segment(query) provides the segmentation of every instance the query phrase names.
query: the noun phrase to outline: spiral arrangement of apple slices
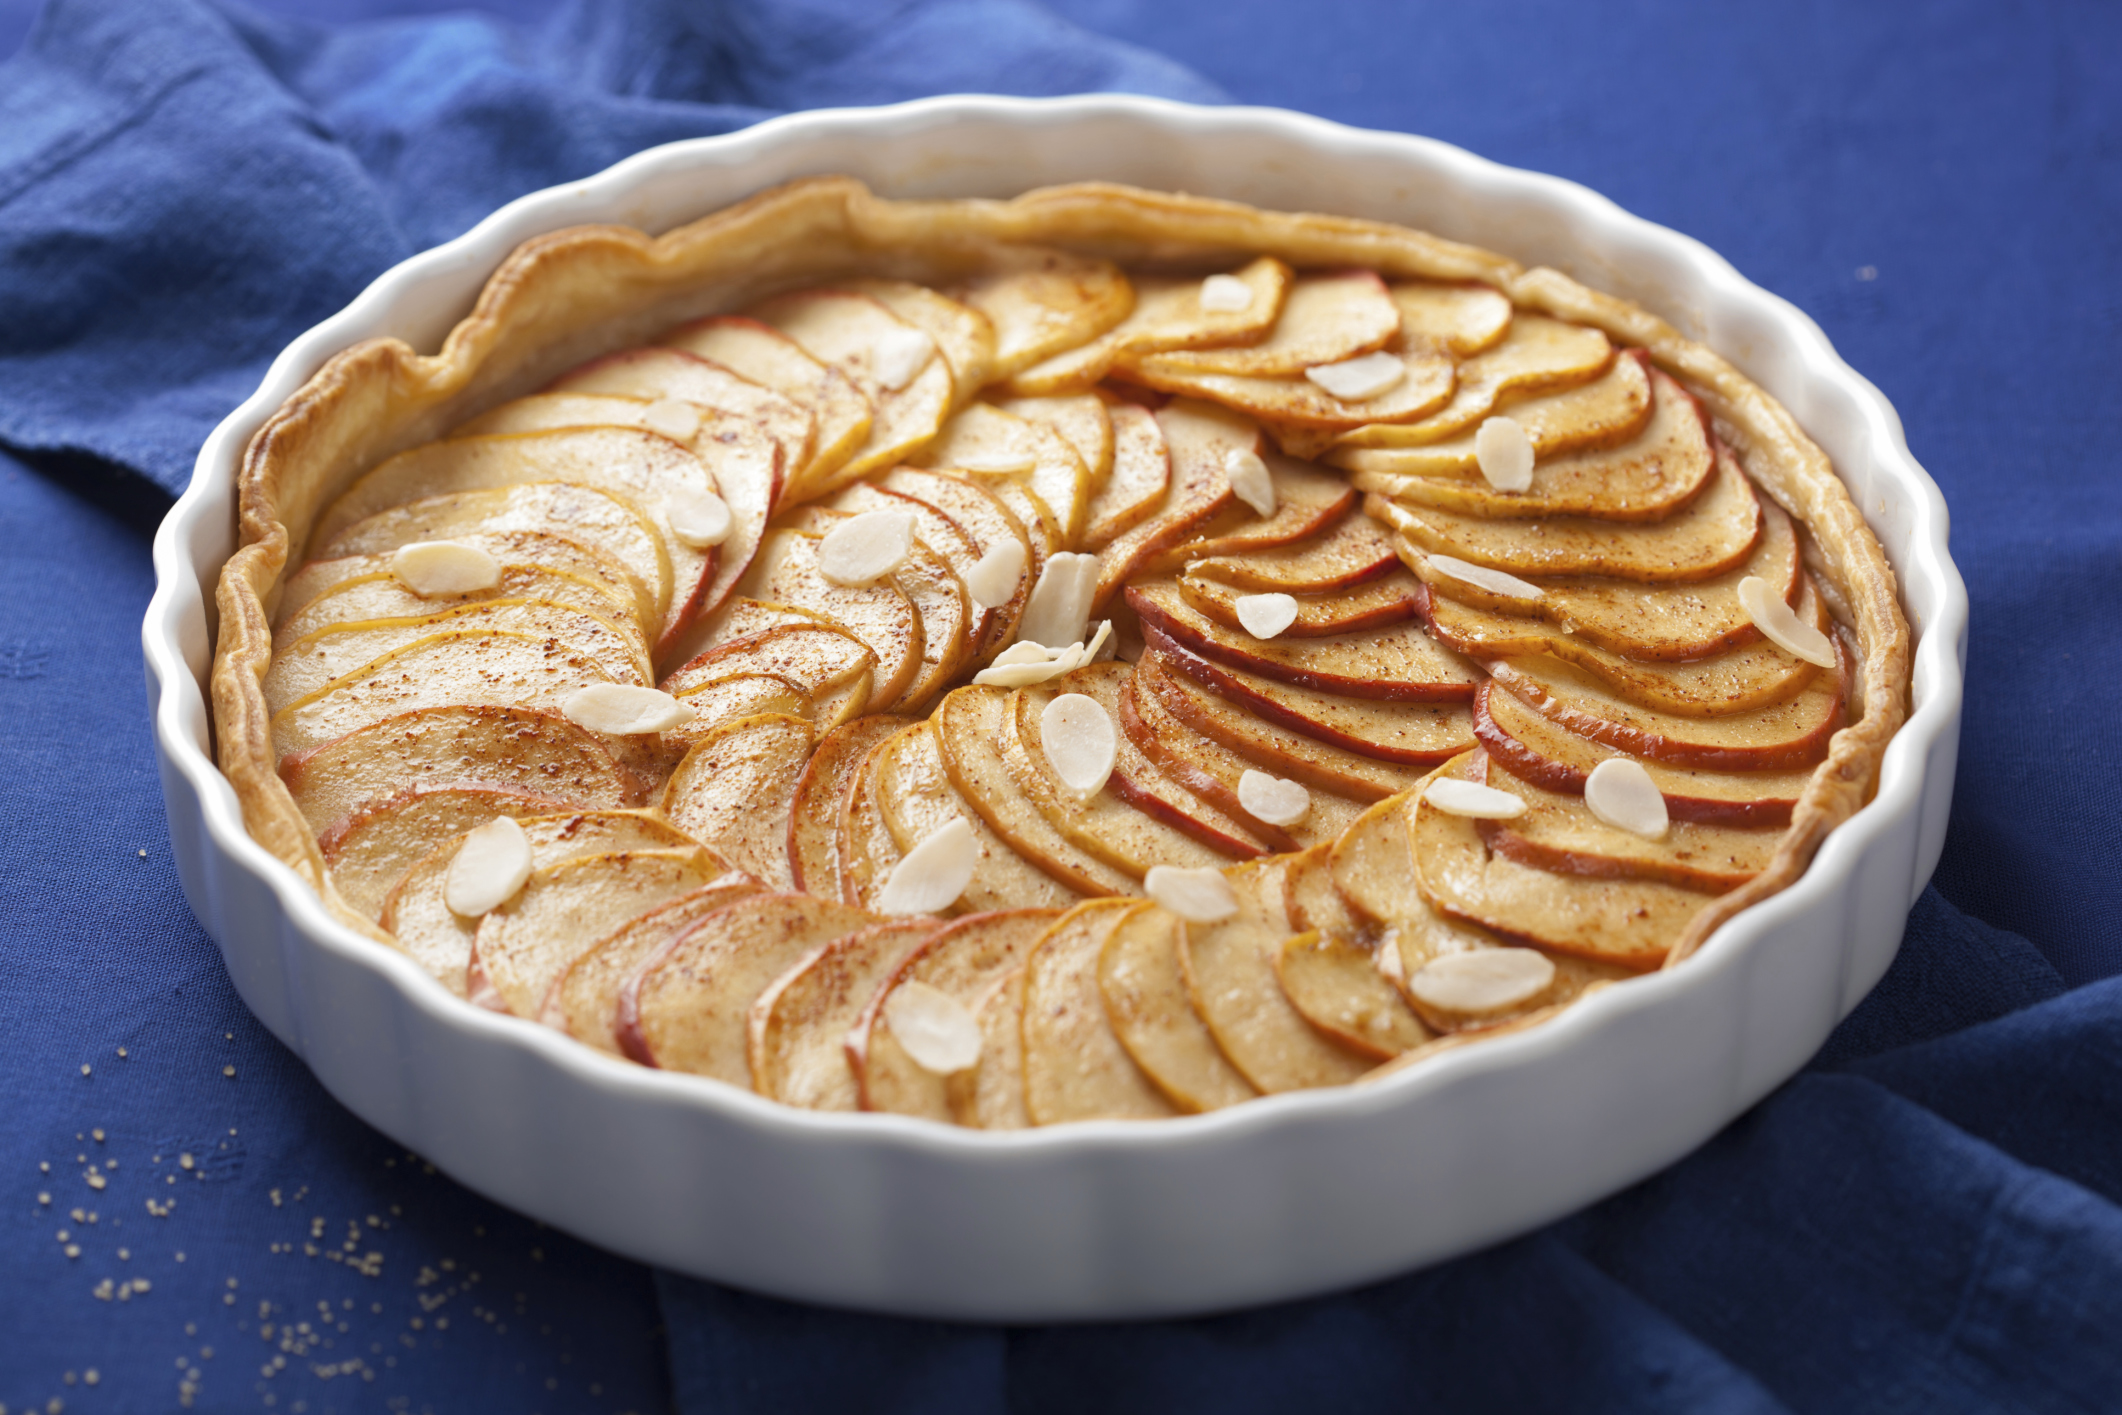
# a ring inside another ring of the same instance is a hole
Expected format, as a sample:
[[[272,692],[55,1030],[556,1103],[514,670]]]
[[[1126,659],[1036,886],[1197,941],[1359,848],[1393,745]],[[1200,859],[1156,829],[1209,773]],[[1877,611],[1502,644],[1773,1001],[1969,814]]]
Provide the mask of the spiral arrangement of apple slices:
[[[1515,309],[1496,291],[1257,261],[1206,276],[1130,275],[1105,262],[1034,251],[947,291],[880,278],[791,293],[594,362],[370,470],[323,512],[280,596],[266,696],[283,777],[319,838],[339,893],[457,993],[645,1064],[712,1077],[801,1107],[890,1111],[983,1128],[1181,1114],[1356,1077],[1546,1017],[1589,989],[1658,965],[1702,906],[1760,872],[1843,715],[1849,652],[1803,562],[1803,528],[1758,493],[1683,386],[1601,332]]]

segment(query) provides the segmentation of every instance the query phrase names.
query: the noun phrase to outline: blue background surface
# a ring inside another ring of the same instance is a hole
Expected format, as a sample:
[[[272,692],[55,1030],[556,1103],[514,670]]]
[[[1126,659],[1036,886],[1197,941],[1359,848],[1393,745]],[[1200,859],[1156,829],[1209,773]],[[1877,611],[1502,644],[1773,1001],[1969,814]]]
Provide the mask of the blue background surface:
[[[2114,749],[2122,501],[2114,351],[2122,331],[2122,25],[2113,6],[1231,3],[655,3],[457,9],[341,0],[222,13],[190,0],[61,0],[32,52],[0,69],[0,800],[0,1399],[10,1411],[171,1408],[317,1410],[989,1409],[1267,1409],[1333,1404],[1452,1409],[2111,1409],[2122,1405],[2122,983],[2122,758]],[[1975,607],[1960,778],[1946,857],[1894,972],[1810,1071],[1669,1174],[1521,1242],[1363,1293],[1214,1320],[1114,1328],[1004,1330],[857,1319],[658,1277],[494,1208],[351,1120],[246,1015],[175,886],[138,684],[149,534],[205,431],[250,389],[274,350],[402,255],[453,234],[517,192],[592,171],[645,144],[738,126],[770,110],[959,89],[1056,93],[1103,87],[1274,104],[1453,141],[1494,159],[1569,176],[1708,244],[1807,311],[1900,408],[1915,452],[1945,489]],[[26,33],[34,6],[0,0],[0,55]]]

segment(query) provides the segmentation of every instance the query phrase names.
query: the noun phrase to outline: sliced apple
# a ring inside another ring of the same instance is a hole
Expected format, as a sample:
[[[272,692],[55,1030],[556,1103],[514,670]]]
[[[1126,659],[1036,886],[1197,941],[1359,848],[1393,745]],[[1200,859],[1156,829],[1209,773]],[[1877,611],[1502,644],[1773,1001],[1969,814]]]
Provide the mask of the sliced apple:
[[[1256,418],[1273,427],[1277,441],[1294,455],[1323,449],[1340,432],[1394,419],[1418,420],[1447,404],[1454,389],[1454,367],[1448,356],[1432,349],[1372,355],[1397,361],[1400,369],[1392,385],[1368,399],[1341,398],[1304,376],[1256,377],[1196,370],[1174,362],[1185,355],[1155,356],[1129,368],[1128,375],[1159,391],[1208,400]],[[1320,438],[1317,444],[1296,441],[1305,433]]]
[[[342,901],[373,921],[380,918],[387,896],[408,871],[438,845],[503,815],[519,819],[569,810],[572,803],[550,796],[470,784],[409,791],[367,804],[320,835],[319,845]]]
[[[1428,953],[1462,950],[1493,941],[1479,931],[1444,920],[1427,903],[1417,886],[1408,831],[1420,788],[1376,804],[1325,850],[1325,872],[1333,891],[1353,916],[1332,926],[1310,923],[1328,933],[1380,936],[1387,932],[1403,930],[1424,935]],[[1306,917],[1331,909],[1323,903],[1305,908]]]
[[[817,565],[819,537],[778,530],[767,537],[742,588],[747,596],[814,612],[868,648],[875,658],[869,708],[873,711],[888,711],[910,692],[923,668],[922,624],[907,596],[891,581],[864,587],[838,586],[825,578]]]
[[[1218,516],[1198,529],[1195,535],[1142,568],[1171,569],[1200,559],[1270,553],[1324,536],[1354,510],[1360,498],[1342,477],[1269,451],[1264,458],[1276,496],[1275,512],[1263,518],[1241,503],[1229,506]]]
[[[859,716],[868,708],[875,656],[864,643],[843,629],[800,616],[720,643],[669,675],[660,685],[683,700],[725,679],[763,673],[796,683],[812,700],[811,721],[822,731]]]
[[[1108,411],[1113,437],[1112,474],[1090,501],[1082,543],[1086,550],[1099,551],[1156,513],[1166,500],[1171,478],[1170,458],[1161,429],[1151,411],[1134,404],[1115,402]]]
[[[769,1098],[810,1110],[853,1111],[860,1108],[859,1088],[845,1049],[846,1039],[881,986],[917,948],[936,935],[941,926],[933,919],[884,922],[818,946],[767,986],[753,1002],[747,1017],[747,1052],[753,1088]]]
[[[445,900],[446,879],[463,839],[459,836],[442,841],[411,867],[387,895],[379,921],[400,947],[458,996],[465,996],[473,939],[480,921],[455,914]],[[533,871],[587,856],[632,851],[698,853],[700,847],[655,814],[634,811],[590,811],[522,819],[521,824],[531,846]]]
[[[904,854],[952,821],[963,820],[972,831],[979,860],[970,883],[952,912],[975,913],[1018,907],[1059,908],[1076,903],[1078,895],[1025,860],[989,827],[982,814],[964,799],[947,772],[933,721],[896,735],[879,748],[867,767],[875,802],[898,853]]]
[[[841,370],[870,403],[874,412],[868,436],[846,461],[826,475],[807,474],[803,496],[819,495],[869,473],[896,464],[935,436],[957,397],[950,364],[940,348],[900,387],[888,387],[881,375],[894,371],[880,368],[877,352],[900,345],[916,328],[873,297],[837,290],[810,290],[780,296],[751,311],[752,316],[789,337],[815,359]]]
[[[1281,908],[1282,876],[1278,865],[1256,863],[1227,871],[1240,906],[1238,914],[1216,925],[1181,924],[1178,952],[1190,999],[1229,1062],[1257,1089],[1268,1094],[1346,1083],[1370,1068],[1371,1060],[1323,1036],[1293,1007],[1276,978],[1275,961],[1290,930]]]
[[[1086,897],[1138,893],[1139,882],[1077,847],[1052,825],[1023,791],[1008,761],[1010,692],[1002,689],[968,685],[947,695],[933,716],[946,771],[962,796],[1012,850],[1068,889]]]
[[[632,429],[590,428],[496,437],[468,437],[426,444],[401,453],[364,475],[322,513],[311,539],[328,546],[362,519],[420,498],[545,482],[564,482],[601,491],[625,503],[652,525],[671,569],[671,598],[657,636],[658,649],[673,640],[705,602],[713,577],[715,550],[691,545],[678,535],[667,516],[666,499],[673,491],[717,495],[719,488],[707,463],[686,448],[661,436]]]
[[[1278,776],[1302,782],[1309,787],[1361,801],[1378,800],[1409,788],[1421,773],[1338,747],[1268,720],[1224,698],[1172,667],[1170,656],[1154,650],[1137,663],[1137,694],[1154,695],[1177,721]]]
[[[1112,932],[1132,911],[1151,907],[1134,901],[1088,900],[1067,912],[1034,947],[1027,961],[1022,1025],[1026,1106],[1032,1125],[1103,1119],[1157,1119],[1177,1111],[1134,1062],[1109,1023],[1098,984],[1099,955]]]
[[[1494,412],[1517,422],[1526,433],[1537,458],[1548,459],[1568,452],[1617,446],[1638,436],[1652,416],[1653,400],[1647,355],[1630,349],[1614,360],[1607,372],[1581,385],[1499,401]],[[1331,461],[1350,470],[1421,476],[1480,477],[1473,431],[1441,440],[1403,445],[1403,430],[1386,420],[1378,419],[1336,437]]]
[[[857,764],[840,804],[840,814],[833,845],[833,854],[840,873],[840,901],[868,908],[884,890],[905,855],[884,818],[884,803],[877,798],[877,758],[893,739],[888,736]],[[891,736],[913,731],[919,724],[906,724]],[[890,718],[893,723],[904,723],[904,718]]]
[[[747,1048],[747,1017],[752,1003],[778,977],[819,945],[879,922],[864,911],[806,895],[763,893],[748,896],[712,913],[647,960],[621,989],[616,1029],[622,1053],[643,1064],[715,1078],[745,1089],[751,1085]]]
[[[588,611],[549,602],[492,600],[459,605],[415,617],[334,623],[277,648],[261,688],[269,711],[275,712],[386,655],[432,635],[504,633],[551,640],[590,659],[610,681],[644,686],[655,681],[640,635]]]
[[[1020,908],[971,914],[952,922],[922,942],[874,992],[845,1038],[846,1055],[855,1073],[861,1109],[918,1116],[948,1123],[954,1121],[947,1078],[920,1065],[893,1031],[888,1010],[894,990],[914,985],[935,990],[977,1017],[982,1003],[997,984],[1021,970],[1028,953],[1061,914],[1054,908]],[[990,1044],[984,1036],[980,1065],[985,1065]]]
[[[401,792],[474,784],[498,790],[551,796],[578,810],[609,810],[643,802],[648,784],[621,766],[601,739],[554,713],[494,707],[443,707],[395,715],[281,760],[280,773],[311,829],[322,835],[367,807]]]
[[[1662,522],[1652,525],[1570,517],[1497,520],[1397,502],[1377,495],[1366,497],[1365,512],[1398,532],[1424,553],[1441,553],[1516,575],[1598,575],[1636,582],[1673,583],[1707,580],[1744,564],[1757,546],[1763,527],[1762,506],[1728,451],[1719,447],[1716,473],[1697,500]]]
[[[662,734],[667,747],[683,753],[737,720],[767,714],[792,716],[812,725],[815,732],[812,700],[799,684],[781,676],[768,674],[737,674],[709,682],[682,700],[698,715],[691,721]]]
[[[1259,764],[1193,729],[1172,714],[1159,697],[1131,680],[1122,686],[1118,703],[1119,718],[1128,743],[1157,765],[1178,786],[1240,823],[1274,851],[1298,850],[1321,839],[1331,839],[1361,812],[1361,804],[1324,790],[1311,788],[1311,809],[1303,819],[1286,827],[1262,820],[1248,812],[1238,792],[1246,771],[1257,770]]]
[[[906,511],[916,518],[916,533],[921,543],[941,558],[962,586],[981,560],[984,550],[957,522],[929,502],[864,481],[848,485],[831,500],[831,509],[856,514],[877,510]],[[975,657],[989,640],[997,610],[980,605],[967,591],[965,608],[968,615],[964,636]],[[1013,600],[1021,614],[1021,599],[1029,596],[1030,582],[1022,574]]]
[[[679,828],[773,889],[794,888],[787,848],[795,786],[809,760],[813,739],[811,724],[799,716],[766,714],[736,720],[715,730],[691,747],[667,782],[660,803],[665,815]]]
[[[1277,546],[1250,547],[1240,552],[1213,551],[1188,560],[1184,568],[1193,577],[1219,580],[1248,592],[1275,592],[1304,595],[1347,589],[1391,574],[1400,565],[1393,537],[1368,516],[1347,514],[1313,536]]]
[[[1233,274],[1248,287],[1251,297],[1241,309],[1207,309],[1200,301],[1200,278],[1142,277],[1134,282],[1134,304],[1126,318],[1100,337],[1051,356],[1022,370],[1009,381],[1009,391],[1023,397],[1082,391],[1101,381],[1121,356],[1254,343],[1266,337],[1276,323],[1294,275],[1287,265],[1270,257],[1261,257]]]
[[[906,562],[892,577],[914,608],[921,623],[922,659],[916,679],[895,707],[910,712],[926,708],[950,683],[969,660],[978,641],[973,632],[976,610],[961,580],[942,557],[917,542]]]
[[[945,1087],[953,1119],[962,1126],[987,1130],[1027,1129],[1032,1123],[1025,1106],[1024,1057],[1022,1026],[1026,970],[1021,966],[994,982],[973,1007],[982,1038],[981,1056],[976,1066],[949,1076]]]
[[[385,564],[399,547],[418,542],[460,540],[491,549],[484,536],[518,538],[533,535],[574,545],[582,553],[566,561],[540,559],[567,568],[592,560],[618,576],[636,604],[636,619],[650,636],[658,633],[672,596],[670,565],[654,524],[624,502],[594,489],[562,482],[550,482],[429,497],[389,509],[351,525],[328,542],[312,537],[312,561],[297,577],[325,567],[371,557]],[[552,549],[541,542],[534,550]]]
[[[847,799],[869,754],[883,741],[908,726],[904,720],[880,714],[851,720],[822,734],[799,780],[792,800],[787,853],[796,890],[830,899],[845,898],[838,848],[840,824]]]
[[[688,850],[635,850],[582,856],[534,869],[520,893],[479,920],[466,977],[471,1001],[523,1017],[536,1018],[548,993],[569,967],[601,938],[628,921],[702,887],[726,872],[720,862],[696,847]]]
[[[1282,908],[1292,934],[1310,933],[1365,942],[1373,941],[1378,933],[1371,918],[1356,911],[1334,879],[1334,854],[1339,836],[1313,845],[1281,861],[1283,881]]]
[[[1416,422],[1397,423],[1396,446],[1443,440],[1475,426],[1494,412],[1504,395],[1525,394],[1582,384],[1607,371],[1615,356],[1614,346],[1601,331],[1521,311],[1514,316],[1504,337],[1488,350],[1468,358],[1458,366],[1456,387],[1448,405]]]
[[[1534,465],[1531,488],[1522,492],[1495,491],[1485,480],[1450,476],[1413,476],[1371,471],[1355,471],[1353,481],[1359,489],[1404,502],[1475,516],[1515,519],[1557,516],[1580,516],[1622,522],[1661,522],[1689,505],[1712,483],[1716,457],[1706,414],[1688,393],[1661,371],[1651,370],[1655,402],[1651,418],[1634,438],[1613,448],[1568,453]]]
[[[983,663],[1014,640],[1017,626],[1052,542],[1041,535],[1042,550],[1012,508],[989,491],[967,480],[908,468],[897,468],[875,481],[876,490],[916,500],[951,520],[969,538],[980,558],[1002,546],[1015,545],[1024,551],[1024,568],[1016,595],[992,613],[972,658]]]
[[[1656,882],[1563,877],[1495,855],[1484,842],[1477,822],[1418,800],[1410,833],[1421,890],[1433,906],[1450,918],[1476,924],[1508,938],[1641,971],[1656,967],[1707,900],[1699,893]],[[1453,760],[1438,774],[1480,783],[1487,779],[1486,753],[1476,750]]]
[[[542,1022],[594,1048],[615,1056],[621,1055],[616,1030],[617,1009],[621,989],[640,965],[710,914],[760,890],[760,885],[744,876],[731,873],[624,922],[584,951],[550,988],[537,1014]]]
[[[1662,712],[1703,718],[1745,712],[1796,696],[1821,671],[1772,644],[1756,642],[1689,662],[1646,662],[1623,656],[1541,620],[1473,608],[1433,594],[1425,594],[1428,625],[1439,643],[1481,660],[1550,657],[1570,663],[1598,680],[1621,699]],[[1826,629],[1830,621],[1807,580],[1798,609],[1800,620]]]
[[[1325,638],[1378,629],[1414,620],[1420,615],[1420,582],[1398,567],[1377,578],[1343,589],[1297,598],[1296,618],[1277,639]],[[1187,572],[1176,581],[1183,602],[1199,614],[1231,630],[1245,632],[1238,610],[1239,600],[1262,592]]]
[[[995,404],[1002,412],[1052,429],[1076,450],[1089,476],[1093,496],[1110,480],[1114,463],[1114,433],[1106,402],[1094,393],[1030,398],[1003,399]]]
[[[603,356],[561,375],[546,387],[549,394],[604,394],[654,401],[672,399],[695,405],[711,416],[703,428],[711,437],[728,434],[731,418],[760,432],[782,451],[777,467],[791,471],[808,465],[815,453],[816,417],[808,403],[785,395],[695,351],[678,347],[645,347]],[[694,437],[678,439],[693,445]]]
[[[872,278],[843,282],[839,289],[874,298],[902,320],[932,337],[951,370],[957,404],[965,402],[994,377],[995,331],[987,316],[977,309],[920,284],[900,280]]]
[[[1275,975],[1289,1004],[1314,1028],[1352,1052],[1379,1060],[1388,1060],[1429,1039],[1430,1033],[1392,984],[1377,971],[1373,950],[1345,937],[1304,934],[1285,939],[1274,960]]]
[[[990,404],[972,403],[951,417],[934,442],[911,460],[926,467],[956,470],[973,478],[977,484],[1014,483],[1029,492],[1046,511],[1060,538],[1056,550],[1075,545],[1083,534],[1091,490],[1090,474],[1076,448],[1051,426],[1011,415]]]
[[[688,637],[697,637],[702,647],[672,671],[673,678],[687,666],[703,658],[712,649],[721,647],[732,641],[776,628],[799,625],[832,627],[830,619],[814,611],[738,595],[732,597],[713,615],[696,622]]]
[[[1283,682],[1203,659],[1149,628],[1146,637],[1168,667],[1265,720],[1339,748],[1381,761],[1428,767],[1466,750],[1473,742],[1470,716],[1463,702],[1395,702],[1372,699],[1351,699]]]
[[[1071,790],[1049,759],[1042,744],[1041,721],[1045,708],[1064,693],[1085,693],[1113,716],[1118,689],[1132,674],[1125,664],[1106,664],[1079,670],[1014,693],[1008,721],[1011,737],[1004,755],[1020,790],[1055,830],[1086,852],[1137,880],[1156,864],[1198,869],[1260,854],[1260,846],[1244,829],[1201,802],[1189,812],[1169,798],[1185,801],[1188,796],[1127,742],[1125,752],[1141,781],[1116,790],[1113,782],[1126,780],[1126,773],[1117,765],[1105,788],[1086,800]],[[1150,799],[1165,809],[1151,813],[1132,804],[1130,799]],[[1192,828],[1185,830],[1167,822],[1182,819]],[[1229,828],[1217,831],[1208,817]],[[1126,743],[1115,722],[1114,736]]]
[[[276,626],[274,649],[276,656],[294,641],[331,626],[364,621],[413,618],[467,606],[498,601],[531,601],[562,605],[619,626],[645,659],[647,641],[635,611],[635,600],[623,580],[604,581],[526,561],[499,562],[499,580],[491,590],[427,597],[413,592],[391,572],[386,557],[354,557],[376,567],[368,573],[343,578],[313,596]]]
[[[1627,754],[1564,729],[1491,684],[1483,684],[1472,707],[1475,733],[1494,761],[1514,775],[1552,791],[1581,795],[1590,772],[1602,761]],[[1779,828],[1788,825],[1794,805],[1811,779],[1811,771],[1725,772],[1687,768],[1646,760],[1642,764],[1664,796],[1672,819],[1706,824]]]
[[[871,413],[869,398],[842,371],[809,356],[800,344],[773,327],[739,315],[720,315],[681,326],[663,338],[664,344],[696,354],[810,409],[813,425],[810,460],[785,466],[783,499],[806,500],[817,493],[820,484],[841,468],[869,436]]]
[[[1474,283],[1395,281],[1387,287],[1400,315],[1399,345],[1431,344],[1459,360],[1485,351],[1503,340],[1511,328],[1514,310],[1507,296],[1490,287]]]
[[[1668,765],[1719,771],[1779,771],[1813,764],[1825,756],[1832,734],[1843,725],[1847,672],[1817,675],[1793,698],[1745,713],[1709,718],[1664,713],[1628,702],[1582,669],[1545,656],[1516,660],[1499,660],[1487,665],[1494,683],[1559,726],[1626,753]]]
[[[1097,983],[1111,1029],[1134,1062],[1180,1112],[1200,1113],[1236,1104],[1260,1094],[1224,1057],[1210,1031],[1193,1008],[1178,957],[1179,918],[1157,907],[1129,911],[1107,937],[1098,959]]]
[[[1131,586],[1127,600],[1145,625],[1202,658],[1304,688],[1349,697],[1416,702],[1466,701],[1480,680],[1480,672],[1434,642],[1420,623],[1412,621],[1384,628],[1322,638],[1281,638],[1265,641],[1223,625],[1194,610],[1169,581]]]
[[[1289,286],[1274,324],[1261,339],[1231,347],[1194,346],[1153,354],[1128,348],[1119,357],[1123,366],[1139,369],[1154,367],[1198,373],[1260,378],[1300,376],[1309,368],[1338,362],[1385,348],[1399,333],[1400,314],[1382,279],[1369,270],[1346,270],[1298,276]]]
[[[1176,400],[1154,414],[1169,456],[1170,470],[1167,493],[1157,510],[1114,538],[1101,553],[1099,578],[1093,604],[1103,606],[1147,564],[1192,538],[1234,502],[1235,496],[1226,471],[1227,460],[1234,452],[1259,452],[1262,443],[1256,425],[1212,405],[1191,400]]]
[[[1003,267],[973,278],[948,293],[986,316],[995,334],[990,377],[1007,380],[1035,363],[1094,340],[1125,318],[1135,301],[1132,286],[1119,267],[1109,262],[1056,251],[1019,247],[1006,250]]]

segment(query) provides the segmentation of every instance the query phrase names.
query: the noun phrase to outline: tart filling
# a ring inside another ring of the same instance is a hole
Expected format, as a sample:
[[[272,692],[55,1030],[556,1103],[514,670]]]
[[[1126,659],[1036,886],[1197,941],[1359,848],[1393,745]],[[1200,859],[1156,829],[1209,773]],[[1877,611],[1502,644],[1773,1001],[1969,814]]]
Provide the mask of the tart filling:
[[[257,435],[244,468],[241,548],[224,573],[214,694],[222,757],[255,836],[310,879],[341,918],[412,957],[466,1001],[551,1026],[600,1051],[817,1109],[890,1111],[978,1129],[1179,1115],[1397,1071],[1444,1047],[1536,1024],[1595,989],[1683,961],[1725,918],[1796,879],[1824,835],[1862,803],[1904,708],[1910,642],[1884,559],[1823,455],[1759,388],[1649,315],[1555,275],[1399,228],[1091,185],[1006,202],[889,203],[840,178],[782,188],[658,238],[609,227],[559,233],[522,247],[436,356],[377,340],[337,357]]]

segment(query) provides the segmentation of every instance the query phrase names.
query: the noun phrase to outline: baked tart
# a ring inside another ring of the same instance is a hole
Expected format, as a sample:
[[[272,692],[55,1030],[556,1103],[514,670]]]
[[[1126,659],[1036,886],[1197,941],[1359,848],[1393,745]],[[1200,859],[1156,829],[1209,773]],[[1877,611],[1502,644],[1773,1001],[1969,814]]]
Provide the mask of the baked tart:
[[[1724,920],[1795,881],[1827,834],[1865,802],[1906,705],[1911,640],[1886,559],[1824,454],[1765,391],[1649,313],[1547,270],[1387,224],[1087,184],[998,201],[891,201],[832,177],[787,185],[660,236],[608,225],[560,231],[520,246],[436,353],[376,338],[332,358],[254,437],[240,474],[240,548],[222,573],[213,696],[220,757],[253,833],[351,927],[404,952],[465,1001],[559,1029],[591,1048],[820,1110],[880,1110],[986,1129],[1206,1112],[1268,1093],[1353,1082],[1549,1018],[1594,990],[1685,961]]]

